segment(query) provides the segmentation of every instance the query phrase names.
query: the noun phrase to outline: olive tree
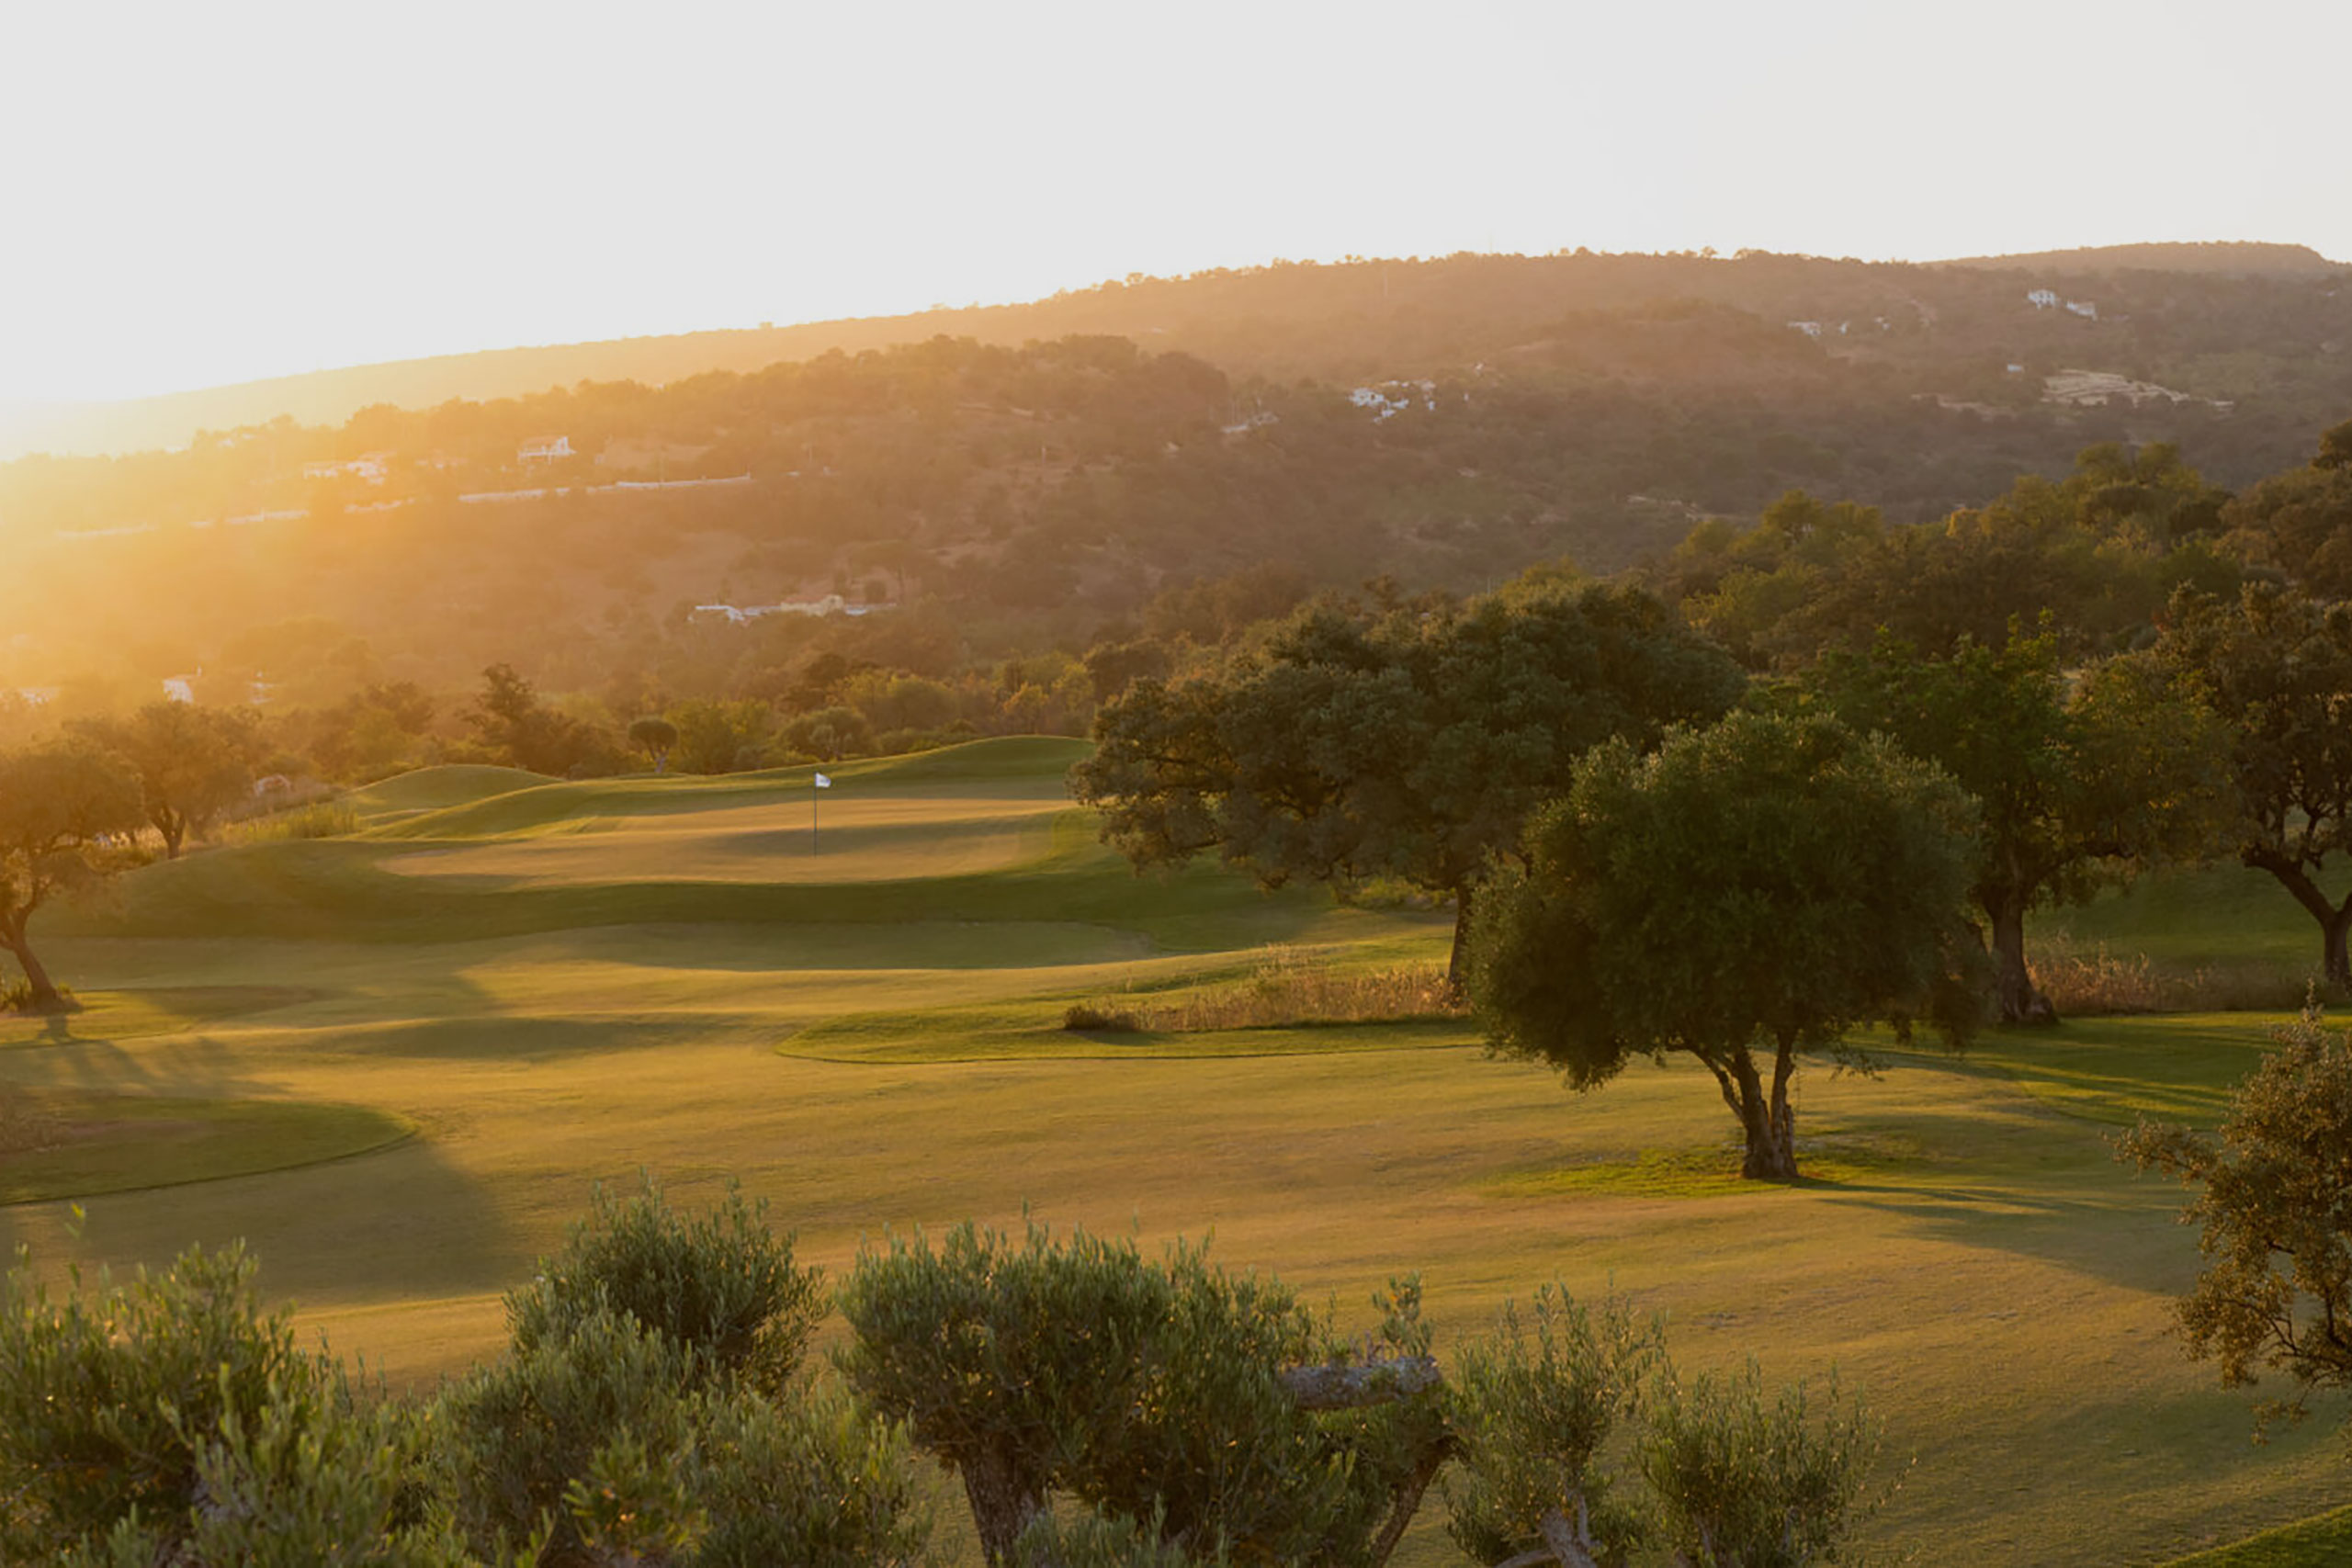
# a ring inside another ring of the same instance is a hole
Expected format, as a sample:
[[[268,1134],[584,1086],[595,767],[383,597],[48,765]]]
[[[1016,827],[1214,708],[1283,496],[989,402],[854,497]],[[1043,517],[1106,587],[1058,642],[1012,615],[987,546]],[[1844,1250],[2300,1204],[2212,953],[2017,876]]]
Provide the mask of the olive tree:
[[[2218,1134],[2144,1121],[2120,1142],[2122,1156],[2199,1190],[2181,1218],[2199,1226],[2205,1268],[2177,1310],[2188,1355],[2217,1362],[2224,1386],[2252,1385],[2265,1369],[2285,1373],[2296,1390],[2290,1398],[2266,1402],[2260,1419],[2301,1418],[2314,1393],[2352,1391],[2352,1040],[2309,1014],[2274,1032],[2277,1047],[2233,1093]]]
[[[1973,1003],[1959,971],[1970,947],[1963,913],[1976,818],[1968,798],[1941,773],[1828,719],[1740,712],[1709,730],[1676,732],[1650,757],[1623,740],[1600,747],[1578,765],[1566,796],[1540,812],[1526,831],[1524,869],[1509,868],[1494,885],[1473,936],[1469,992],[1493,1050],[1556,1066],[1578,1090],[1601,1087],[1637,1055],[1690,1055],[1706,1067],[1744,1133],[1746,1177],[1792,1180],[1798,1174],[1791,1087],[1802,1049],[1837,1046],[1847,1031],[1874,1021],[1935,1020],[1955,1035],[1966,1032]]]

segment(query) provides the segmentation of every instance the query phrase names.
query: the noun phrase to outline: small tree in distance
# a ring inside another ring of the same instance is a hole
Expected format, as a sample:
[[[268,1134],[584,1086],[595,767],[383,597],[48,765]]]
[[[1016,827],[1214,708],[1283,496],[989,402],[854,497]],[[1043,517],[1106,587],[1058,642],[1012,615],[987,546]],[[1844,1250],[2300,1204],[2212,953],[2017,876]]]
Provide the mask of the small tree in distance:
[[[119,757],[83,745],[48,748],[0,756],[0,946],[14,956],[25,974],[28,1007],[45,1011],[63,1009],[66,1001],[33,951],[28,931],[32,916],[58,893],[104,872],[103,842],[112,836],[134,831],[143,820],[138,775]]]
[[[632,722],[628,732],[630,742],[646,751],[658,774],[665,773],[669,753],[678,744],[679,733],[676,726],[662,716],[645,716]]]
[[[1570,793],[1537,816],[1525,839],[1526,867],[1498,877],[1473,934],[1469,991],[1494,1051],[1555,1065],[1577,1089],[1600,1088],[1637,1055],[1689,1054],[1706,1066],[1744,1134],[1743,1176],[1786,1180],[1798,1176],[1791,1087],[1801,1048],[1837,1046],[1846,1031],[1871,1021],[1933,1018],[1956,1038],[1973,1023],[1974,989],[1958,971],[1972,948],[1962,916],[1976,820],[1971,802],[1944,774],[1826,718],[1791,718],[1743,711],[1707,731],[1680,731],[1647,759],[1622,740],[1600,748],[1577,767]]]

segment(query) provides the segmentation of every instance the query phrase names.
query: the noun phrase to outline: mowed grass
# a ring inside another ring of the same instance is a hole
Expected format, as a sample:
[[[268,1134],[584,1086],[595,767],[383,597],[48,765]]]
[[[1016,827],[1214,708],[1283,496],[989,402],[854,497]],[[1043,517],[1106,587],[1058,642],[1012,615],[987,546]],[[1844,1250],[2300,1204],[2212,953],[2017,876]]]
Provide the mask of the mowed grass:
[[[113,901],[46,922],[53,966],[88,995],[205,986],[284,988],[286,1005],[0,1051],[0,1083],[22,1089],[240,1103],[360,1105],[416,1132],[365,1156],[91,1199],[78,1240],[62,1201],[0,1207],[0,1247],[22,1239],[51,1270],[73,1256],[128,1267],[242,1235],[262,1258],[265,1282],[344,1351],[422,1385],[496,1349],[505,1328],[499,1301],[583,1209],[590,1185],[652,1170],[690,1204],[738,1179],[831,1270],[892,1231],[1038,1219],[1160,1241],[1208,1235],[1226,1264],[1275,1271],[1357,1325],[1391,1274],[1421,1270],[1442,1342],[1483,1331],[1502,1302],[1556,1278],[1588,1297],[1614,1289],[1666,1316],[1677,1359],[1697,1368],[1757,1354],[1776,1379],[1839,1372],[1885,1419],[1894,1492],[1871,1537],[1924,1562],[2154,1563],[2317,1513],[2341,1500],[2342,1460],[2318,1427],[2254,1449],[2246,1397],[2180,1358],[2167,1307],[2198,1267],[2177,1189],[2117,1164],[2109,1139],[2143,1110],[2207,1122],[2264,1044],[2261,1018],[2118,1019],[1988,1038],[1965,1056],[1892,1051],[1876,1078],[1809,1068],[1798,1082],[1804,1183],[1760,1189],[1736,1179],[1730,1120],[1702,1072],[1638,1064],[1597,1094],[1570,1096],[1540,1066],[1488,1060],[1462,1021],[1091,1037],[1057,1027],[1068,1002],[1230,984],[1276,942],[1362,965],[1442,958],[1448,917],[1343,908],[1308,889],[1267,896],[1214,867],[1136,878],[1055,795],[1074,747],[1033,740],[842,768],[821,810],[858,798],[942,841],[1018,798],[1046,826],[995,869],[833,865],[834,882],[801,882],[755,855],[696,878],[583,859],[554,879],[521,873],[406,875],[400,855],[615,847],[668,822],[719,837],[806,799],[807,773],[554,784],[500,777],[388,782],[368,835],[350,842],[261,844],[135,873]],[[1433,1504],[1398,1561],[1408,1568],[1454,1562]]]

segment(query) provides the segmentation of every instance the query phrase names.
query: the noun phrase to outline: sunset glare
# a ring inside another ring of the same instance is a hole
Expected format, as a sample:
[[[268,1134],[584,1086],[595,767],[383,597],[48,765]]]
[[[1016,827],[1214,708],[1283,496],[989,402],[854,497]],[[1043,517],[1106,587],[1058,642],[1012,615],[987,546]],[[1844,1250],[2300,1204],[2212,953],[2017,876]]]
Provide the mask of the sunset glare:
[[[0,292],[0,402],[110,399],[423,355],[1023,299],[1114,277],[1309,259],[1489,251],[1738,249],[1913,259],[2154,240],[2272,240],[2352,257],[2352,211],[2337,199],[2346,9],[2265,0],[2223,11],[2190,5],[2002,3],[1939,9],[1818,0],[1776,8],[1719,2],[1631,6],[1565,4],[1186,6],[144,6],[11,7],[0,57],[0,130],[12,164]]]

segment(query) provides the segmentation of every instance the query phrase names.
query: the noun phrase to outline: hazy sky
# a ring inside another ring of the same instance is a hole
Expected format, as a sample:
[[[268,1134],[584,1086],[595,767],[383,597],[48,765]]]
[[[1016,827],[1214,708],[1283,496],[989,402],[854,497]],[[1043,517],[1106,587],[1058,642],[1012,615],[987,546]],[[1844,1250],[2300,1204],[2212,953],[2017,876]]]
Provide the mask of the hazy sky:
[[[1351,254],[1743,248],[1908,259],[2162,239],[2294,241],[2352,260],[2345,62],[2352,56],[2352,4],[2075,0],[1926,6],[1904,0],[1556,0],[1551,4],[662,4],[59,3],[0,1],[0,400],[117,397],[435,353],[1026,299],[1119,276]]]

